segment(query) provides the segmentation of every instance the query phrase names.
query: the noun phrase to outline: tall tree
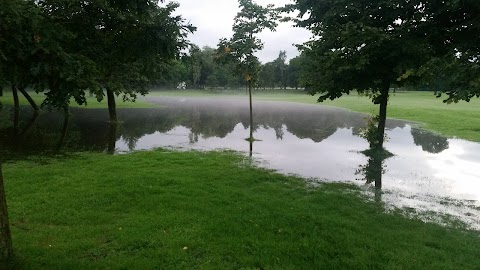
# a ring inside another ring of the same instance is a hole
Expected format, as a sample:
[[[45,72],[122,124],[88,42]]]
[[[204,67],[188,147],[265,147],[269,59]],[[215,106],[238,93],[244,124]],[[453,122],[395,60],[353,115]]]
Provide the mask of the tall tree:
[[[122,95],[124,100],[135,100],[137,94],[146,94],[149,85],[162,77],[167,71],[168,67],[173,65],[178,54],[187,44],[185,38],[188,33],[194,30],[192,26],[184,21],[181,16],[172,15],[179,4],[172,2],[163,6],[158,5],[158,1],[152,0],[118,1],[111,0],[107,1],[94,0],[84,1],[70,1],[40,0],[39,4],[55,23],[63,25],[75,36],[71,45],[72,50],[93,61],[97,73],[96,80],[100,87],[93,89],[98,99],[103,99],[105,89],[111,122],[117,122],[115,96]]]
[[[291,59],[289,62],[287,69],[287,85],[290,87],[297,89],[297,88],[302,86],[302,84],[300,79],[302,70],[306,67],[304,67],[305,58],[304,54],[303,54]]]
[[[4,184],[2,169],[2,161],[0,156],[0,267],[6,267],[13,255],[13,249],[11,236],[9,223],[8,216]]]
[[[219,58],[225,62],[232,62],[236,65],[238,72],[242,74],[248,84],[248,88],[250,109],[250,135],[249,140],[253,140],[253,119],[252,96],[252,90],[253,82],[257,79],[260,63],[255,53],[263,49],[263,42],[256,36],[266,28],[274,32],[277,25],[278,13],[272,4],[265,7],[255,3],[251,0],[239,0],[240,11],[234,19],[233,30],[234,34],[231,39],[221,39],[219,43]]]
[[[268,88],[272,88],[273,89],[276,85],[276,75],[275,77],[276,71],[276,67],[274,62],[269,62],[264,64],[263,64],[260,69],[258,77],[258,83],[260,87]]]
[[[286,89],[287,85],[287,68],[288,66],[286,62],[287,57],[286,52],[287,51],[280,51],[278,57],[274,61],[276,69],[276,75],[275,77],[280,87]]]
[[[189,61],[189,65],[191,77],[191,84],[193,88],[197,88],[200,78],[202,69],[201,62],[201,58],[200,53],[201,51],[199,47],[193,44],[190,48]]]
[[[303,52],[308,60],[308,64],[303,78],[307,88],[312,94],[321,93],[319,101],[338,98],[355,90],[361,93],[369,94],[374,104],[379,104],[379,116],[377,140],[376,144],[378,148],[383,148],[384,133],[390,87],[394,83],[401,83],[410,78],[406,71],[419,66],[425,62],[430,52],[430,48],[425,41],[425,36],[427,32],[423,23],[425,13],[422,0],[403,0],[399,1],[389,0],[382,1],[344,0],[296,0],[295,4],[288,6],[291,10],[295,9],[300,11],[297,21],[298,26],[305,27],[313,33],[314,38],[303,45]]]
[[[38,59],[37,48],[40,41],[39,31],[44,20],[40,10],[32,1],[10,0],[0,2],[0,72],[2,79],[0,79],[0,86],[10,86],[13,95],[15,110],[19,109],[18,91],[20,91],[27,99],[35,110],[39,110],[38,106],[26,91],[27,86],[32,85],[32,72],[31,74],[32,63]]]
[[[445,102],[457,102],[461,100],[469,101],[472,97],[480,97],[480,15],[480,2],[475,0],[445,1],[430,0],[425,2],[425,20],[429,25],[430,31],[427,37],[432,47],[435,51],[435,58],[421,68],[419,73],[426,81],[432,90],[446,92],[448,96]]]

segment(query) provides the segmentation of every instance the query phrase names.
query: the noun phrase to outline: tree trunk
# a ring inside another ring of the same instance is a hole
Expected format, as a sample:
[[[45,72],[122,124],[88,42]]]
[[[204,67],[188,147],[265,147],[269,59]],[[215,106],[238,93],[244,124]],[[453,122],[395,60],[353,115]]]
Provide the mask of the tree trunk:
[[[384,140],[385,129],[386,123],[387,109],[389,94],[389,89],[390,85],[389,83],[385,83],[381,90],[380,103],[379,115],[378,132],[378,144],[376,147],[377,149],[381,149],[383,148]]]
[[[249,155],[251,158],[253,155],[253,140],[250,140],[249,144],[250,148]]]
[[[14,109],[14,133],[15,137],[19,137],[18,136],[20,133],[19,123],[20,121],[19,122],[20,114],[20,110],[18,109]]]
[[[383,166],[383,162],[382,158],[377,157],[373,157],[374,160],[373,161],[375,168],[373,168],[374,172],[374,176],[375,186],[376,189],[381,189],[382,187],[382,180]]]
[[[248,84],[249,99],[249,103],[250,121],[250,136],[249,138],[252,142],[253,138],[253,114],[252,97],[252,81],[250,80],[249,79]]]
[[[116,146],[116,141],[118,125],[116,122],[111,122],[109,127],[108,138],[108,142],[107,153],[112,154],[114,154]]]
[[[20,110],[19,100],[18,93],[16,86],[16,85],[13,84],[12,87],[12,91],[14,102],[14,109],[18,111],[19,110]]]
[[[37,119],[39,115],[38,113],[35,113],[25,127],[19,135],[21,136],[19,137],[22,137],[30,131]]]
[[[110,118],[110,122],[115,123],[117,123],[118,122],[116,112],[116,107],[115,96],[112,90],[108,88],[107,89],[107,97],[109,114]]]
[[[25,89],[24,87],[19,87],[18,89],[28,101],[37,114],[40,109],[35,102]]]
[[[10,229],[8,217],[8,213],[7,208],[5,191],[4,186],[4,182],[2,170],[2,165],[0,160],[0,268],[4,269],[3,267],[4,265],[6,269],[6,267],[13,256],[13,248]]]
[[[66,138],[67,134],[70,117],[69,107],[65,107],[64,110],[64,120],[62,129],[62,133],[57,146],[57,150],[60,151],[61,151],[65,143]]]

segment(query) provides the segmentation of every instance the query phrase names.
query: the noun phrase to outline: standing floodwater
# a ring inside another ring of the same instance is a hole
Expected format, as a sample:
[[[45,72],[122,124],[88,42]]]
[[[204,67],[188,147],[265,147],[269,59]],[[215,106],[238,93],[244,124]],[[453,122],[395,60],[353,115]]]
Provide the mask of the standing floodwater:
[[[461,219],[476,228],[480,228],[480,172],[476,169],[480,160],[480,144],[457,139],[449,139],[414,127],[406,121],[391,120],[387,122],[387,134],[389,139],[385,147],[395,155],[379,162],[360,153],[368,148],[368,143],[358,136],[365,125],[366,115],[326,106],[289,103],[255,101],[253,136],[258,140],[253,143],[253,156],[259,160],[261,165],[284,173],[295,174],[320,181],[351,182],[367,187],[374,186],[375,182],[367,178],[381,173],[381,192],[374,197],[387,207],[403,207],[413,215],[435,211]],[[8,109],[4,109],[0,127],[3,131],[0,140],[1,147],[17,154],[37,152],[55,151],[61,143],[62,149],[74,151],[103,151],[115,149],[117,153],[161,147],[208,150],[215,149],[230,149],[248,153],[251,145],[245,139],[249,137],[249,113],[247,100],[240,98],[149,98],[149,101],[160,105],[155,109],[128,109],[118,110],[118,117],[122,122],[114,134],[107,122],[108,114],[104,109],[72,110],[67,133],[62,135],[64,120],[63,115],[55,113],[43,113],[23,134],[21,129],[28,126],[33,116],[22,110],[16,133],[12,122],[13,112],[4,116]]]

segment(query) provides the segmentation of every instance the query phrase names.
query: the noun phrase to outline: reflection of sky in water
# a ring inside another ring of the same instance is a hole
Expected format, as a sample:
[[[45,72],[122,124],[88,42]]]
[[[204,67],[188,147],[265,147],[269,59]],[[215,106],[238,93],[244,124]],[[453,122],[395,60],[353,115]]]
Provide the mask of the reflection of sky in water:
[[[411,128],[408,124],[405,128],[397,128],[387,131],[389,139],[385,147],[396,155],[385,161],[386,171],[383,177],[383,192],[382,199],[389,205],[412,208],[428,211],[437,211],[441,213],[455,216],[477,228],[480,227],[480,211],[474,208],[479,206],[480,196],[480,171],[476,169],[478,162],[474,158],[480,151],[480,144],[450,138],[448,149],[436,154],[423,151],[421,146],[416,146],[411,135]],[[261,140],[254,142],[254,156],[262,161],[261,165],[285,173],[331,181],[344,181],[362,184],[355,173],[359,166],[367,163],[367,157],[358,152],[368,148],[367,142],[360,137],[352,135],[352,129],[340,128],[331,136],[318,143],[310,139],[300,139],[291,133],[283,126],[283,139],[277,139],[275,131],[269,128],[259,128],[254,134],[255,138]],[[234,130],[223,138],[216,137],[204,138],[199,134],[197,142],[191,142],[192,134],[188,128],[180,126],[165,133],[156,132],[142,137],[138,140],[135,149],[140,150],[161,147],[208,150],[215,149],[229,149],[245,152],[249,152],[249,143],[244,140],[248,135],[248,131],[240,123],[235,126]],[[116,145],[118,151],[129,151],[127,142],[120,138]],[[475,200],[474,204],[458,200]]]

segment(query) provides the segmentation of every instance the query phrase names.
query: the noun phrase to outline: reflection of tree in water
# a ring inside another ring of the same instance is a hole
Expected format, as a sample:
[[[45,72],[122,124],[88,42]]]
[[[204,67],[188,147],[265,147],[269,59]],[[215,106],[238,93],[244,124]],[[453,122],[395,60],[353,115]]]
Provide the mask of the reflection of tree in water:
[[[367,164],[358,166],[360,167],[356,170],[355,175],[362,175],[362,178],[356,180],[364,181],[368,184],[374,183],[375,189],[375,200],[377,203],[381,203],[382,190],[382,179],[383,175],[386,171],[386,165],[384,165],[384,161],[389,158],[393,156],[391,153],[385,150],[379,150],[369,149],[362,152],[364,154],[368,157]]]
[[[440,153],[445,150],[449,148],[449,143],[447,138],[429,131],[421,129],[416,128],[412,128],[411,133],[413,137],[415,145],[421,146],[423,151],[436,154],[436,153]]]
[[[367,185],[373,183],[377,189],[382,189],[382,176],[386,171],[386,167],[383,162],[392,155],[385,154],[384,151],[376,151],[368,150],[363,152],[368,158],[367,164],[359,166],[355,173],[357,175],[361,175],[364,177],[357,180],[365,181]]]
[[[40,124],[38,123],[39,115],[28,110],[22,110],[20,113],[21,117],[19,117],[15,111],[11,112],[7,110],[5,114],[9,116],[0,118],[0,148],[6,153],[19,156],[28,154],[41,153],[47,149],[51,152],[55,152],[65,144],[65,134],[67,130],[68,118],[62,117],[60,121],[50,121]]]
[[[241,102],[202,103],[197,101],[189,103],[181,103],[167,100],[160,109],[126,109],[118,110],[119,119],[123,119],[114,133],[108,122],[108,114],[104,110],[90,109],[71,109],[71,117],[68,123],[68,132],[62,139],[62,145],[69,150],[86,150],[105,151],[114,148],[112,142],[121,139],[126,143],[130,150],[134,150],[139,139],[148,134],[169,132],[176,127],[182,126],[189,129],[190,133],[187,138],[191,143],[196,143],[201,138],[217,137],[222,138],[233,132],[237,125],[242,124],[244,128],[248,130],[249,120],[249,112]],[[335,109],[323,109],[319,107],[299,104],[284,106],[275,103],[259,102],[254,115],[255,131],[260,128],[273,129],[277,140],[284,139],[284,132],[288,131],[299,138],[307,138],[316,142],[320,142],[335,133],[338,128],[350,128],[354,131],[365,125],[363,115]],[[52,148],[61,136],[61,127],[65,122],[63,114],[46,112],[42,114],[33,126],[26,138],[23,148],[28,149],[36,148],[41,149]],[[15,139],[13,135],[5,136],[0,137],[0,144],[9,144],[9,140]],[[20,122],[23,126],[28,120],[28,116],[22,112]],[[404,123],[391,121],[389,128],[396,127]],[[5,126],[5,122],[12,120],[0,118],[0,127]]]

